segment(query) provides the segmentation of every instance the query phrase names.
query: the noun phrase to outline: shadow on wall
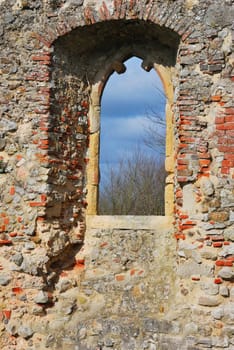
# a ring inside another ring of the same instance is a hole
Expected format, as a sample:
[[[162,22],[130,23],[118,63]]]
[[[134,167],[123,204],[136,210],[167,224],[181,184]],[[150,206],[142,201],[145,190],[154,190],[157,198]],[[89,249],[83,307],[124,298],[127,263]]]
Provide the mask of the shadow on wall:
[[[50,253],[50,261],[59,265],[60,255],[66,248],[71,254],[72,246],[82,244],[85,228],[85,221],[87,202],[87,196],[90,192],[89,184],[94,187],[98,182],[97,174],[92,173],[92,180],[87,179],[87,164],[90,168],[92,159],[90,143],[91,137],[94,132],[89,120],[90,106],[92,88],[95,84],[99,84],[99,104],[103,89],[110,74],[119,67],[114,62],[121,62],[134,55],[142,58],[146,69],[152,67],[155,62],[169,67],[175,65],[179,36],[170,30],[151,23],[137,20],[121,20],[81,27],[55,41],[51,70],[51,81],[53,86],[50,110],[50,116],[48,128],[49,136],[48,152],[49,156],[48,192],[47,205],[45,209],[45,223],[38,225],[39,236],[46,245]],[[97,200],[97,196],[89,201],[90,206]],[[46,224],[47,228],[42,227]],[[59,244],[59,248],[55,244]]]

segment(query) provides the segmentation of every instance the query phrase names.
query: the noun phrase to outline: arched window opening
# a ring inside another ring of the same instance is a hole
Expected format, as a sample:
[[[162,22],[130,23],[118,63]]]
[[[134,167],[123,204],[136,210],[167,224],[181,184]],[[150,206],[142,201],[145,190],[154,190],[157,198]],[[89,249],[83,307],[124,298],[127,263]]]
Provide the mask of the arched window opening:
[[[115,73],[110,77],[103,92],[101,104],[101,134],[99,167],[101,172],[99,187],[99,214],[104,215],[165,215],[165,202],[164,198],[166,173],[164,164],[165,158],[166,125],[165,116],[165,108],[166,100],[162,83],[157,73],[153,68],[149,73],[141,68],[142,60],[134,57],[124,63],[127,69],[125,74],[120,76]]]

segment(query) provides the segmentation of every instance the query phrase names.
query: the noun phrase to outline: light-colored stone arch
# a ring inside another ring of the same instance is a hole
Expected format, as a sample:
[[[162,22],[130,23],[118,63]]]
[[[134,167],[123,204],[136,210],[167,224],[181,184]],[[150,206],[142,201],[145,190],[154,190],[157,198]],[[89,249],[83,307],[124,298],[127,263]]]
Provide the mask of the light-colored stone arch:
[[[96,77],[94,83],[91,88],[89,114],[90,135],[89,144],[89,162],[87,168],[87,188],[88,192],[87,199],[88,204],[87,211],[87,215],[98,215],[99,180],[100,179],[99,172],[100,140],[100,124],[101,98],[107,81],[112,73],[115,71],[119,74],[123,74],[125,71],[124,60],[131,55],[124,55],[122,59],[119,53],[115,55],[115,56],[111,64],[101,70]],[[166,98],[165,116],[166,122],[166,148],[165,167],[168,174],[165,187],[165,215],[168,216],[173,215],[174,207],[174,187],[173,183],[174,175],[174,138],[173,115],[172,108],[174,95],[172,81],[173,68],[164,66],[153,61],[153,59],[144,52],[144,56],[140,55],[139,58],[143,59],[142,64],[142,68],[148,71],[153,68],[158,74],[162,82]],[[142,58],[146,56],[146,59]]]

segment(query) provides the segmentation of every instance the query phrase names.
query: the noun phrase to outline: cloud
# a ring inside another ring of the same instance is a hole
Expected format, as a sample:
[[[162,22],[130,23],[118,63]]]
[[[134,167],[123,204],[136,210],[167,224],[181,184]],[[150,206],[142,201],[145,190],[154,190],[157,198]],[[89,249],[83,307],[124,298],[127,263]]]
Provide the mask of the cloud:
[[[132,116],[146,113],[147,109],[152,108],[161,112],[164,111],[165,101],[162,84],[160,79],[155,71],[146,72],[140,67],[141,63],[140,59],[134,58],[126,62],[127,70],[122,76],[115,73],[110,77],[104,90],[102,101],[102,108],[101,112],[103,116],[108,115],[116,116],[127,115],[132,115]]]
[[[131,154],[135,149],[138,145],[142,147],[149,153],[151,151],[145,147],[143,140],[145,133],[145,126],[148,122],[145,116],[137,116],[135,117],[109,117],[102,119],[101,128],[101,163],[110,162],[120,158],[123,154]]]
[[[102,100],[101,109],[101,140],[100,161],[101,173],[107,164],[113,165],[122,157],[131,155],[139,144],[148,155],[151,151],[143,144],[144,126],[147,122],[146,115],[146,111],[153,110],[160,114],[164,114],[165,106],[165,98],[162,92],[162,84],[154,69],[147,74],[140,66],[142,60],[135,58],[126,62],[127,72],[122,75],[113,74],[110,78],[105,88]]]

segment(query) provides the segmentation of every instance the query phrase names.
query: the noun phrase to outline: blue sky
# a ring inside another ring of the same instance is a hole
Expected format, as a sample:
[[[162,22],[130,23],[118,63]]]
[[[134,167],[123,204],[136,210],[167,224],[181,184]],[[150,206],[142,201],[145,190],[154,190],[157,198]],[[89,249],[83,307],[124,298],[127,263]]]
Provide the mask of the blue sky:
[[[107,164],[113,164],[121,157],[127,154],[131,154],[138,143],[144,148],[142,140],[144,133],[144,126],[147,121],[145,117],[147,111],[152,109],[158,113],[164,114],[165,106],[165,99],[163,95],[163,89],[161,81],[154,68],[149,72],[144,71],[141,67],[142,60],[135,57],[125,62],[127,69],[125,73],[120,75],[116,73],[112,74],[107,83],[102,97],[101,106],[101,148],[100,152],[101,156],[100,161],[101,173]],[[150,152],[146,148],[145,152]]]

